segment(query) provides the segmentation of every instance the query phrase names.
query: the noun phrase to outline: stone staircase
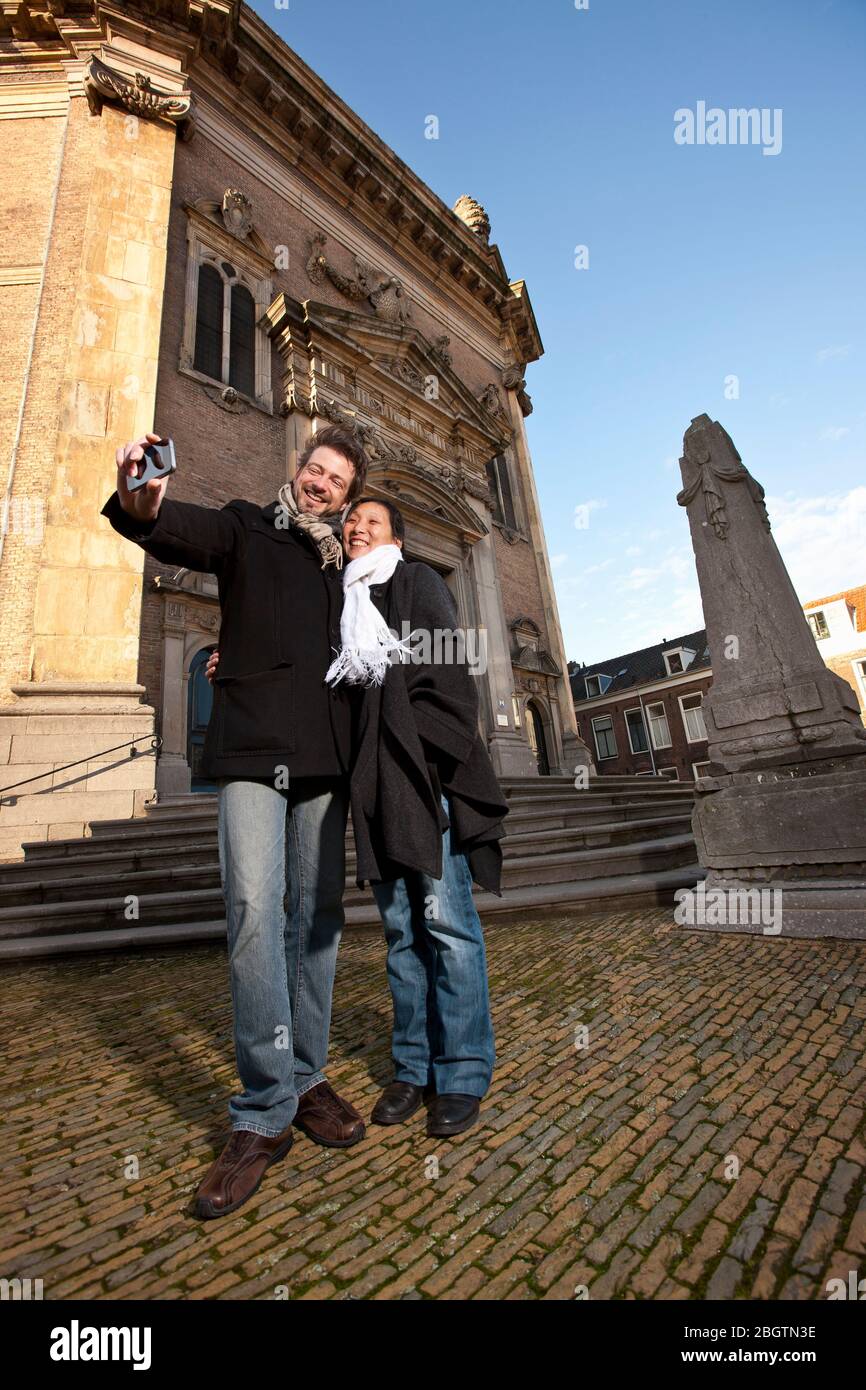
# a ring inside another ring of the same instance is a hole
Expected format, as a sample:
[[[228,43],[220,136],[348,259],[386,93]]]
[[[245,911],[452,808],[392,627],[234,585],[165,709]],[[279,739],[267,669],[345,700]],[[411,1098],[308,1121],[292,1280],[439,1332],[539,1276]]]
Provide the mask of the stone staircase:
[[[90,837],[24,844],[24,860],[0,865],[0,959],[19,959],[98,950],[118,950],[217,939],[225,935],[225,924],[217,852],[215,795],[166,798],[138,818],[91,823]],[[576,790],[570,777],[530,777],[502,782],[510,806],[504,850],[503,897],[476,890],[477,907],[484,917],[520,918],[546,911],[586,912],[672,903],[675,888],[694,885],[702,875],[691,830],[693,788],[666,780],[627,776],[595,776],[586,790]],[[354,886],[355,855],[350,831],[348,839],[346,909],[347,927],[379,921],[372,893]],[[137,919],[127,920],[131,897],[137,899]]]

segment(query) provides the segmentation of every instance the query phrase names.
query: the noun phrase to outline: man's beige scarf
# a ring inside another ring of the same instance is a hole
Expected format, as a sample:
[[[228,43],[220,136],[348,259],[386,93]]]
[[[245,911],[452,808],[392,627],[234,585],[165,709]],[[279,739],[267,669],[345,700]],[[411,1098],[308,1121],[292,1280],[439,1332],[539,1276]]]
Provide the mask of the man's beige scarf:
[[[337,532],[341,526],[342,514],[327,518],[318,518],[301,512],[292,491],[291,484],[286,483],[279,489],[278,498],[279,505],[286,510],[289,525],[309,534],[317,546],[322,557],[322,569],[333,562],[341,571],[343,563],[343,548]]]

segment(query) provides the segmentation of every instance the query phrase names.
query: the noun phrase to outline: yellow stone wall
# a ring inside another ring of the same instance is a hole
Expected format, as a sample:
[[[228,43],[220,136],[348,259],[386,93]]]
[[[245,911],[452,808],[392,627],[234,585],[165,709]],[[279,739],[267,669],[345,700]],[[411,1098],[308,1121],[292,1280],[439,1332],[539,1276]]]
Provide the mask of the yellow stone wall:
[[[65,369],[59,384],[59,421],[51,484],[48,495],[43,561],[36,590],[31,678],[131,682],[136,680],[143,554],[100,524],[98,511],[113,486],[116,441],[136,437],[153,426],[170,191],[176,134],[171,125],[142,121],[107,105],[93,124],[98,127]]]

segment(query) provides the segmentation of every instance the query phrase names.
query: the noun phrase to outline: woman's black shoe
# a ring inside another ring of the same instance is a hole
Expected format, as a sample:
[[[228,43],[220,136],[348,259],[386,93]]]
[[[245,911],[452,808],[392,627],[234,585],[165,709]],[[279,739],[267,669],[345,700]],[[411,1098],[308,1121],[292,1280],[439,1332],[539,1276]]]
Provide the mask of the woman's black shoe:
[[[475,1124],[479,1116],[480,1102],[477,1097],[460,1093],[447,1093],[433,1097],[428,1112],[427,1135],[447,1137],[463,1132]]]
[[[371,1114],[371,1120],[378,1124],[395,1124],[406,1120],[417,1111],[422,1102],[423,1087],[394,1080],[385,1087]]]

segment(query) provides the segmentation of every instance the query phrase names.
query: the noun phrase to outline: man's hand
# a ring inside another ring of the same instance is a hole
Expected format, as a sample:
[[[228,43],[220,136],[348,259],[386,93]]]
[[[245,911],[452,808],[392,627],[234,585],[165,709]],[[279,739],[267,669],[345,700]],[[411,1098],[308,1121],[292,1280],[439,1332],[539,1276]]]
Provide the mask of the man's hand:
[[[118,448],[116,452],[117,473],[117,493],[122,508],[140,521],[152,521],[156,519],[168,482],[168,477],[152,480],[139,489],[130,490],[127,485],[127,477],[138,477],[143,469],[142,463],[145,446],[159,442],[162,436],[149,432],[143,437]]]
[[[214,677],[219,660],[219,653],[217,648],[211,654],[206,665],[206,677],[212,686]]]

